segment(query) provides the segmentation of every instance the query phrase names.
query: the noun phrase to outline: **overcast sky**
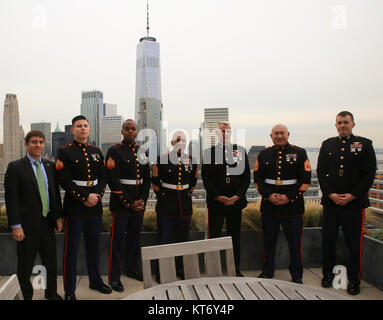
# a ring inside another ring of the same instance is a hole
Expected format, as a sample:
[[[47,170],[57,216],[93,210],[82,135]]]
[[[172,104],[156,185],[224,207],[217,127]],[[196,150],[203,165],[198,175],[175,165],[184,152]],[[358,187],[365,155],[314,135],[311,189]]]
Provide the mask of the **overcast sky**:
[[[290,142],[298,145],[318,147],[326,137],[337,135],[334,125],[336,113],[344,109],[354,112],[356,123],[354,133],[373,139],[375,147],[383,147],[383,0],[374,0],[150,0],[150,35],[156,37],[160,44],[164,117],[169,123],[169,128],[197,129],[203,120],[203,108],[228,107],[232,128],[246,129],[246,145],[270,145],[269,130],[276,123],[286,123],[291,133]],[[118,104],[118,113],[125,118],[134,118],[136,46],[140,37],[146,34],[146,0],[39,0],[0,0],[0,110],[2,118],[6,93],[15,93],[18,97],[21,121],[26,133],[30,128],[30,122],[52,122],[53,131],[58,120],[61,128],[80,112],[81,91],[96,89],[103,91],[105,102]],[[3,133],[1,121],[0,141]]]

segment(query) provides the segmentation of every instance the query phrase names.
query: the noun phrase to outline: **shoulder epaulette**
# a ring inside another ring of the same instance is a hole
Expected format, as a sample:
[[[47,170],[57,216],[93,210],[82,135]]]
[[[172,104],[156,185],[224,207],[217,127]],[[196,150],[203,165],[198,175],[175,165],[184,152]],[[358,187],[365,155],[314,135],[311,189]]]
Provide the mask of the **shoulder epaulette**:
[[[289,145],[293,148],[295,148],[299,150],[303,150],[305,149],[298,146],[291,144]]]
[[[336,136],[335,137],[331,137],[323,141],[324,142],[332,141],[337,139],[338,138],[340,137]]]
[[[123,143],[121,142],[119,143],[118,143],[114,145],[111,146],[111,148],[117,148],[123,145]]]
[[[66,145],[60,147],[59,149],[65,149],[72,146],[74,144],[70,143]]]

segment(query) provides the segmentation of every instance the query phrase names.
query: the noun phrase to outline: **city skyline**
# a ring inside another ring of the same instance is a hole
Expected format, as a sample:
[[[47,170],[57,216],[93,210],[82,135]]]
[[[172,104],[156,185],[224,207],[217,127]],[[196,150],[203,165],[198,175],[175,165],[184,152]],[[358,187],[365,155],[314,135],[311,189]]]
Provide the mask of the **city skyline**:
[[[230,108],[230,118],[233,129],[244,129],[246,133],[246,146],[272,144],[269,135],[273,123],[286,123],[291,133],[290,142],[301,146],[318,147],[325,138],[337,135],[334,125],[336,113],[346,108],[354,113],[356,124],[355,133],[372,139],[376,148],[383,148],[382,108],[383,96],[383,65],[381,61],[383,51],[382,22],[379,15],[383,8],[382,1],[361,2],[352,0],[341,6],[335,1],[269,1],[180,1],[161,0],[151,2],[151,36],[161,39],[161,79],[164,119],[168,121],[170,131],[176,128],[197,129],[203,120],[203,108]],[[134,118],[136,50],[137,39],[146,35],[146,1],[115,1],[113,5],[105,1],[38,1],[5,1],[0,2],[0,36],[3,41],[3,58],[0,62],[0,95],[4,101],[6,93],[15,93],[18,98],[21,124],[27,130],[33,122],[49,122],[63,126],[80,112],[80,92],[95,89],[102,91],[108,99],[119,106],[119,113],[125,118]]]

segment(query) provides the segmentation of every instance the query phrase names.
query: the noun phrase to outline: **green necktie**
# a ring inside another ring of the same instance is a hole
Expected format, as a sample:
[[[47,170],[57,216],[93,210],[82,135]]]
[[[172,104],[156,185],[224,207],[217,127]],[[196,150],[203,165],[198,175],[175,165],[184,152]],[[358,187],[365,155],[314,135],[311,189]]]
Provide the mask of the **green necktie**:
[[[43,173],[39,161],[35,161],[34,163],[36,167],[36,174],[38,185],[40,195],[42,203],[42,212],[44,217],[46,217],[49,210],[49,207],[47,195],[45,185]]]

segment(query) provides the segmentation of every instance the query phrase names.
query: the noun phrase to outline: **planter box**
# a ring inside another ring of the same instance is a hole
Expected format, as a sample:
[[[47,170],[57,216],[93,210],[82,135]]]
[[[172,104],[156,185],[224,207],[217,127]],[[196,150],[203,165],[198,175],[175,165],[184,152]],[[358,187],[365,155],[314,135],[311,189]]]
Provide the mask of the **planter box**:
[[[0,276],[5,275],[10,275],[16,273],[17,267],[16,242],[10,233],[0,233]],[[102,275],[108,275],[109,244],[109,232],[101,233],[99,246],[100,254],[100,271]],[[87,275],[85,248],[82,235],[78,252],[77,263],[77,275]],[[64,233],[58,233],[56,236],[57,256],[58,266],[58,275],[62,274],[64,243],[65,238]],[[158,244],[157,236],[157,232],[142,232],[141,241],[142,246],[149,246]],[[204,239],[205,232],[192,232],[190,236],[192,240],[199,240]],[[35,262],[36,265],[41,263],[40,257],[38,255]],[[123,261],[122,270],[125,270],[125,261]],[[122,247],[123,253],[125,250],[125,242]]]
[[[241,233],[241,270],[259,270],[262,268],[264,256],[263,249],[263,237],[261,233],[252,231],[247,231]],[[303,263],[304,267],[322,267],[322,229],[318,227],[319,228],[305,228],[303,233],[302,246]],[[276,248],[276,254],[275,259],[276,269],[288,269],[289,263],[289,251],[288,244],[285,238],[283,231],[280,231]],[[337,264],[341,264],[346,265],[347,261],[347,248],[342,234],[340,232],[337,247]]]
[[[362,275],[363,279],[378,288],[383,290],[383,242],[376,239],[368,236],[364,236],[363,241],[363,254]]]
[[[366,236],[364,237],[363,258],[363,271],[362,276],[364,280],[379,288],[383,289],[383,246],[383,242],[377,240]],[[261,233],[254,231],[243,231],[241,234],[241,270],[260,270],[263,263],[263,238]],[[304,267],[321,267],[321,255],[322,232],[321,228],[304,228],[302,245],[303,259]],[[12,238],[11,234],[4,233],[0,235],[0,275],[10,275],[16,272],[17,263],[16,248],[16,243]],[[281,230],[276,249],[276,269],[288,269],[289,261],[289,252],[287,242]],[[109,233],[102,233],[100,239],[100,272],[104,275],[108,274]],[[347,253],[346,244],[340,231],[337,248],[337,264],[347,265]],[[85,257],[85,253],[83,240],[81,240],[78,254],[77,265],[77,271],[78,275],[86,275],[87,271]],[[58,274],[62,274],[62,267],[64,243],[64,233],[56,234],[57,251],[58,257]],[[157,232],[142,232],[141,241],[142,246],[149,246],[158,244],[157,236]],[[191,240],[200,240],[205,238],[205,232],[191,232]],[[35,263],[40,265],[40,260],[38,256]],[[153,264],[152,270],[156,271],[156,264]],[[125,263],[123,261],[122,270],[125,270]],[[201,267],[204,261],[200,261]],[[125,245],[123,245],[123,252],[125,249]],[[227,234],[224,231],[223,236]]]

